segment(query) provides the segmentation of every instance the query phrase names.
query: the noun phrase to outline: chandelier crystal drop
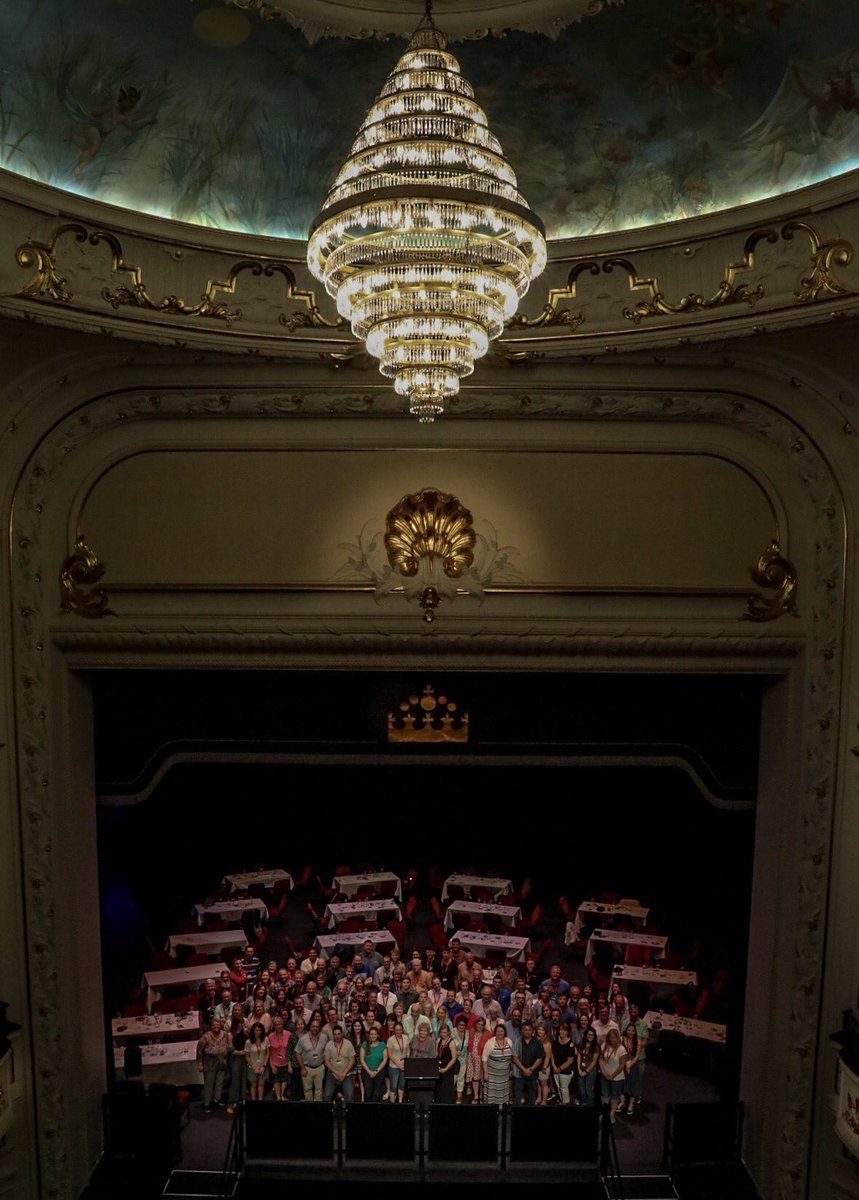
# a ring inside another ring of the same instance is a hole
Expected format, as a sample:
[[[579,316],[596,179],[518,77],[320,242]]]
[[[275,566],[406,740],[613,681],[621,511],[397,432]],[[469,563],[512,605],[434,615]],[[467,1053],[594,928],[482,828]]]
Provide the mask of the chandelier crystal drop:
[[[366,117],[309,233],[307,266],[335,300],[339,314],[351,321],[352,332],[362,340],[421,422],[432,422],[468,375],[513,314],[531,282],[543,271],[546,260],[545,229],[517,189],[517,179],[460,69],[432,18],[427,0],[427,13]]]

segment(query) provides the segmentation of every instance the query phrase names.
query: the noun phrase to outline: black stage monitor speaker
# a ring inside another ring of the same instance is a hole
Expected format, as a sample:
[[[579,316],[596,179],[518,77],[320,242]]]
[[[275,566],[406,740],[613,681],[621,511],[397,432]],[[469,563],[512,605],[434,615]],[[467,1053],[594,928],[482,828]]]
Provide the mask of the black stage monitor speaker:
[[[732,1165],[740,1162],[744,1111],[742,1103],[709,1102],[668,1105],[666,1116],[666,1165],[670,1168],[698,1165]]]
[[[429,1150],[428,1155],[430,1163],[466,1162],[481,1163],[495,1163],[498,1159],[498,1107],[493,1105],[454,1105],[434,1104],[429,1109]]]
[[[597,1165],[599,1158],[600,1111],[596,1108],[567,1106],[557,1107],[520,1107],[511,1109],[510,1163],[556,1163]]]
[[[356,1159],[365,1160],[415,1161],[415,1107],[411,1104],[380,1104],[348,1104],[345,1111],[345,1153],[347,1161]]]
[[[245,1144],[247,1157],[253,1159],[293,1159],[334,1160],[334,1140],[333,1105],[323,1103],[301,1103],[279,1104],[266,1101],[248,1101],[245,1110]]]

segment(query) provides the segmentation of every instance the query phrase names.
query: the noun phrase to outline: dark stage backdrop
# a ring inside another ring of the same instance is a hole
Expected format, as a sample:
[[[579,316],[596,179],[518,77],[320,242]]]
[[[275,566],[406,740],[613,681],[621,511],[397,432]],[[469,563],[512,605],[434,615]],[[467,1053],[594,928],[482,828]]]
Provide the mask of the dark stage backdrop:
[[[528,875],[546,915],[533,944],[562,944],[561,894],[573,904],[607,890],[642,898],[678,953],[693,956],[703,972],[730,965],[741,1012],[751,892],[761,695],[767,681],[747,677],[531,674],[207,672],[98,672],[92,676],[107,1007],[113,1011],[147,963],[148,943],[160,949],[178,919],[214,892],[225,872],[257,864],[281,865],[297,875],[308,862],[326,879],[336,863],[371,864],[401,873],[417,866],[425,898],[429,865],[511,876],[517,886]],[[429,682],[470,714],[468,745],[388,746],[386,715]],[[428,905],[422,904],[413,942],[427,944]],[[558,757],[574,755],[581,765],[559,765]],[[688,767],[655,765],[670,756]]]

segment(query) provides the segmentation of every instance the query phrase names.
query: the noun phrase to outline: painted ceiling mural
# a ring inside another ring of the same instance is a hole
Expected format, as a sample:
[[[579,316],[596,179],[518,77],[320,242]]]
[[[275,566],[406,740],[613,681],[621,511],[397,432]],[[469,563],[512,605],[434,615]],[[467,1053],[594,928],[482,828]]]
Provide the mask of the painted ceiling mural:
[[[565,30],[556,40],[516,32],[453,46],[527,197],[554,238],[620,230],[716,210],[786,191],[859,167],[859,34],[853,0],[627,0]],[[403,41],[325,39],[312,45],[285,21],[263,21],[257,14],[208,0],[5,0],[0,5],[0,167],[74,192],[154,214],[231,230],[303,238],[370,104],[403,49]]]

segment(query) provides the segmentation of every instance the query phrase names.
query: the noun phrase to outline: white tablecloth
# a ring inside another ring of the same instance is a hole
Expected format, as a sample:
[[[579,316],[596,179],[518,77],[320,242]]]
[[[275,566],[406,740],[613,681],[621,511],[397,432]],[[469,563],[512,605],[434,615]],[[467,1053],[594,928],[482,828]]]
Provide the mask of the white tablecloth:
[[[464,948],[473,950],[479,959],[481,951],[492,950],[501,950],[515,961],[524,961],[531,949],[530,939],[522,937],[504,934],[479,933],[464,930],[453,933],[449,941],[458,938]]]
[[[468,915],[495,915],[501,918],[502,922],[507,925],[515,925],[521,918],[521,908],[514,906],[507,906],[498,904],[460,900],[456,900],[451,902],[446,912],[444,926],[449,930],[455,925],[457,916]]]
[[[609,929],[596,929],[591,933],[588,943],[584,961],[586,966],[593,958],[596,944],[600,943],[613,946],[620,949],[633,945],[647,947],[653,951],[653,957],[660,959],[664,957],[667,951],[667,938],[663,936],[643,934],[625,931],[616,931]]]
[[[182,933],[169,936],[167,945],[171,957],[176,958],[178,946],[189,947],[197,953],[210,953],[217,952],[223,947],[235,947],[238,953],[242,952],[247,942],[246,936],[242,930],[215,930],[199,933]]]
[[[219,917],[226,922],[240,921],[245,912],[256,909],[262,919],[266,917],[268,910],[265,902],[257,898],[247,898],[220,902],[207,906],[199,904],[194,907],[194,913],[200,926],[204,924],[204,915],[209,914]]]
[[[396,939],[386,930],[371,930],[352,933],[343,933],[320,935],[315,938],[314,943],[322,959],[328,958],[337,945],[348,946],[353,949],[353,953],[361,948],[365,939],[369,938],[373,941],[375,950],[381,950],[386,947],[396,946]]]
[[[382,882],[396,882],[395,895],[398,900],[402,901],[402,884],[400,878],[390,872],[373,873],[339,876],[333,877],[332,886],[339,892],[347,896],[354,896],[359,888],[365,885],[371,885],[377,889]]]
[[[148,972],[144,974],[143,983],[147,988],[146,1006],[150,1011],[155,1000],[160,999],[166,987],[185,984],[192,988],[197,987],[210,977],[217,980],[221,972],[228,969],[223,962],[214,963],[162,971]]]
[[[585,901],[579,905],[575,921],[568,924],[565,940],[568,945],[574,942],[580,934],[583,927],[586,916],[597,916],[601,925],[606,923],[606,918],[618,916],[640,923],[644,923],[649,915],[651,909],[630,904],[607,904],[596,901]]]
[[[345,903],[330,903],[325,910],[325,915],[329,917],[329,923],[331,927],[336,927],[341,921],[356,917],[365,917],[383,913],[394,914],[388,919],[401,920],[401,912],[396,899],[381,899],[360,901]]]
[[[727,1026],[723,1024],[703,1021],[697,1019],[649,1010],[644,1017],[645,1022],[654,1032],[667,1031],[678,1033],[688,1037],[698,1038],[720,1044],[725,1044],[727,1031]]]
[[[126,1039],[135,1038],[162,1038],[170,1034],[182,1033],[188,1034],[200,1032],[200,1014],[197,1010],[189,1012],[130,1018],[114,1018],[111,1025],[113,1037]]]
[[[229,883],[232,891],[243,891],[252,886],[261,886],[270,890],[279,881],[288,881],[291,889],[293,885],[293,879],[289,873],[281,869],[272,869],[265,871],[244,873],[225,876],[225,882]]]
[[[472,889],[485,889],[491,891],[497,896],[508,894],[513,890],[512,880],[507,879],[482,877],[454,874],[446,878],[441,895],[442,902],[447,900],[450,885],[461,886],[465,891],[466,897],[470,895]]]
[[[179,1087],[187,1087],[202,1083],[202,1075],[196,1064],[197,1039],[186,1042],[166,1043],[159,1045],[140,1047],[143,1067],[142,1079],[145,1084],[156,1083],[167,1083]],[[117,1071],[124,1069],[125,1047],[117,1047],[114,1051],[114,1063]]]
[[[631,983],[648,985],[654,994],[669,994],[681,987],[693,987],[697,985],[698,978],[696,972],[692,971],[671,970],[654,967],[636,967],[620,965],[613,970],[612,983],[616,980],[624,987]]]

